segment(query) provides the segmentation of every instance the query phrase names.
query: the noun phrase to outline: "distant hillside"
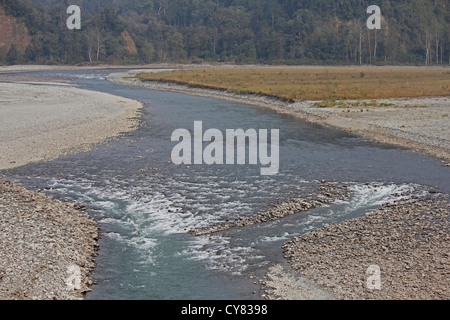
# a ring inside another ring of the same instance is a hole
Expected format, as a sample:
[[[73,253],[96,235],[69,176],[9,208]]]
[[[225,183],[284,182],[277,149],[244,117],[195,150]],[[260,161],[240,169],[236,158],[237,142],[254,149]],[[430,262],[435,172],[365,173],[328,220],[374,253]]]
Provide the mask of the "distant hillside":
[[[203,62],[257,63],[278,64],[450,64],[450,5],[448,0],[379,0],[375,1],[357,0],[106,0],[0,0],[0,8],[4,7],[7,14],[15,18],[26,27],[21,31],[23,40],[27,38],[27,29],[30,40],[24,49],[17,41],[15,50],[20,54],[13,63],[56,63],[61,64],[100,63]],[[68,30],[66,26],[67,15],[66,10],[69,4],[80,5],[82,13],[82,30]],[[382,30],[367,30],[366,23],[368,18],[367,7],[373,4],[380,6],[382,13]],[[5,44],[0,50],[0,63],[11,63],[13,52],[9,54],[10,60],[6,60],[9,50]]]
[[[10,64],[12,64],[16,62],[19,57],[20,60],[20,53],[23,52],[30,42],[30,37],[27,29],[23,23],[18,21],[15,17],[11,16],[6,16],[4,9],[0,6],[0,60],[4,59],[3,60]]]

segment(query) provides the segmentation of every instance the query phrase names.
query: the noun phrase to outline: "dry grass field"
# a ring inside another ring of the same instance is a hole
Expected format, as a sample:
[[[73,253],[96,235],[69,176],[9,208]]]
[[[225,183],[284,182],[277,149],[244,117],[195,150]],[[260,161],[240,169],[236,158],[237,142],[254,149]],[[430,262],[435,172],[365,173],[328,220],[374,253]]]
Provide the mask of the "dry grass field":
[[[235,68],[214,68],[177,70],[154,73],[141,73],[137,75],[141,81],[149,81],[153,80],[178,83],[192,87],[199,87],[220,89],[239,94],[248,94],[252,93],[278,97],[285,101],[310,100],[370,99],[409,97],[438,96],[450,96],[450,69],[436,68],[413,68],[377,67],[373,68],[353,67],[253,67],[245,68],[237,67]]]

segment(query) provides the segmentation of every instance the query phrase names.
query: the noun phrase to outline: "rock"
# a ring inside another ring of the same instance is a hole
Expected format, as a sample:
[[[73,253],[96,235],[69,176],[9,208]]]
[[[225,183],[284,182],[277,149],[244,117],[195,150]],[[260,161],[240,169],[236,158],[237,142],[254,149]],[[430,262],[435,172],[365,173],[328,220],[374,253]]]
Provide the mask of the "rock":
[[[448,257],[448,247],[450,247],[450,238],[448,234],[450,205],[448,195],[438,194],[435,198],[421,197],[414,200],[401,200],[390,204],[388,210],[384,207],[358,218],[312,231],[290,240],[283,245],[283,254],[293,269],[317,284],[325,285],[340,299],[431,299],[448,300],[450,296],[445,279],[450,263]],[[382,285],[381,290],[369,290],[366,285],[368,267],[373,264],[380,266]],[[423,214],[427,213],[434,213],[430,218]]]
[[[81,292],[68,292],[63,281],[69,277],[66,271],[76,257],[84,267],[81,276],[81,281],[83,290],[88,288],[88,283],[84,281],[95,266],[95,257],[98,244],[95,239],[98,238],[98,225],[86,214],[75,210],[75,205],[56,200],[43,194],[27,190],[17,184],[0,179],[0,278],[0,299],[47,299],[70,300],[83,298]]]
[[[198,236],[228,230],[232,228],[254,225],[260,223],[277,220],[287,216],[313,209],[333,202],[337,199],[345,200],[351,195],[347,187],[343,187],[336,184],[327,183],[326,188],[322,185],[318,187],[319,191],[319,194],[311,194],[307,196],[302,196],[294,197],[271,208],[257,212],[252,217],[239,217],[233,221],[228,221],[204,228],[190,230],[190,233]],[[318,198],[325,195],[326,199],[320,199]],[[326,183],[325,180],[321,180],[322,184]]]

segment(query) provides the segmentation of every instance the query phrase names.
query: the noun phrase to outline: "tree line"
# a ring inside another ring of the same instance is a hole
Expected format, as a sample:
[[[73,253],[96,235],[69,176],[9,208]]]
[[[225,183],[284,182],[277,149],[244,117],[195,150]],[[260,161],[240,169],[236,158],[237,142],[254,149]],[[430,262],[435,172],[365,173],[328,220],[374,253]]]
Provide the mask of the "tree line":
[[[7,14],[17,18],[27,26],[31,41],[23,52],[12,45],[7,52],[0,51],[0,63],[77,64],[109,63],[113,64],[171,62],[197,63],[206,62],[281,64],[404,64],[425,65],[450,63],[450,10],[448,0],[379,0],[375,1],[357,0],[69,0],[0,0]],[[66,23],[68,17],[66,10],[69,5],[79,5],[81,9],[82,30],[68,30]],[[367,7],[377,4],[382,10],[382,29],[367,29]]]

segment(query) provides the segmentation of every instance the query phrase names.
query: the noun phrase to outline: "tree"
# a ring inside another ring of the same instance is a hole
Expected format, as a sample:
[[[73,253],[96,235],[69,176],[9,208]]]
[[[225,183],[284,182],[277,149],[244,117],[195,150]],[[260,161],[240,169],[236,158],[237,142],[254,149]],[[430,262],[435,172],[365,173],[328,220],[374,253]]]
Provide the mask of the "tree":
[[[11,44],[10,48],[7,53],[6,57],[6,61],[9,65],[13,65],[17,64],[21,62],[21,58],[20,53],[17,48],[15,44]]]
[[[154,61],[155,57],[155,49],[152,43],[148,42],[142,46],[140,52],[142,60],[146,63],[150,63]]]
[[[235,61],[245,63],[335,64],[350,63],[406,63],[433,64],[450,62],[448,0],[413,0],[379,1],[383,18],[382,30],[368,30],[366,25],[368,0],[220,0],[127,0],[78,0],[73,2],[82,8],[82,32],[69,33],[64,24],[67,19],[66,8],[70,0],[0,0],[7,14],[12,15],[26,25],[31,41],[24,55],[24,61],[36,63],[63,63],[72,64],[86,61],[97,63],[105,61],[123,63],[127,55],[121,35],[126,30],[139,49],[138,60],[147,63],[158,61]],[[16,61],[11,51],[10,61]],[[16,42],[16,49],[23,47]]]
[[[0,65],[2,65],[6,63],[6,54],[4,50],[2,49],[0,49]]]

